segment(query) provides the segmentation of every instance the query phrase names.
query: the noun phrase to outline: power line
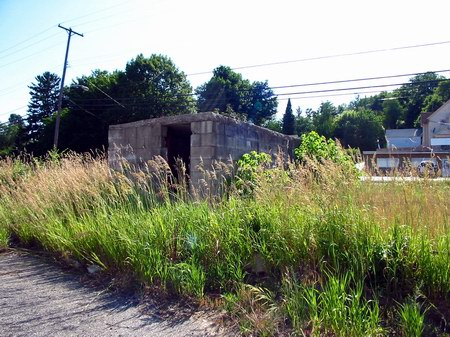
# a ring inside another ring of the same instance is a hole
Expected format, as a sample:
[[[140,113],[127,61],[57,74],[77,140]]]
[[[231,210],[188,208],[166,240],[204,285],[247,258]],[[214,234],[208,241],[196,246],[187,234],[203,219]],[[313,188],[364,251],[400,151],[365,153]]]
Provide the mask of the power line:
[[[343,83],[356,82],[372,80],[387,79],[391,78],[406,77],[410,77],[419,75],[423,75],[429,73],[439,73],[450,72],[450,69],[446,69],[448,70],[428,71],[429,72],[414,73],[394,75],[371,77],[352,79],[341,80],[321,82],[316,82],[303,84],[276,86],[271,87],[271,89],[291,88],[294,87],[312,86],[323,85]]]
[[[341,91],[357,90],[366,89],[387,87],[409,85],[418,85],[428,83],[438,83],[443,81],[447,81],[450,79],[444,78],[445,79],[440,79],[424,81],[410,82],[394,83],[375,85],[340,88],[326,89],[307,91],[288,93],[283,93],[275,94],[272,96],[300,95],[302,94],[323,93]],[[312,83],[272,87],[268,87],[268,89],[273,89],[297,87],[312,86],[326,84],[348,83],[350,82],[363,81],[375,79],[403,77],[410,75],[408,74],[404,74],[402,75],[395,75],[366,78],[350,79],[337,81],[321,82]],[[117,100],[124,101],[142,100],[143,101],[150,100],[153,98],[131,97],[126,97],[116,98]],[[105,98],[80,98],[80,101],[87,102],[103,101]],[[195,92],[187,94],[173,94],[177,97],[190,96],[196,96]],[[241,89],[237,92],[248,92],[248,89]],[[423,73],[416,73],[412,75],[426,74],[427,72]],[[448,70],[435,71],[438,72],[444,72]]]
[[[48,51],[49,49],[53,49],[59,46],[57,45],[53,45],[53,46],[45,48],[46,49],[40,50],[41,51],[29,55],[11,62],[1,65],[0,64],[0,68],[6,67],[6,66],[17,63],[18,62],[22,61],[31,57],[42,53]]]
[[[297,95],[304,94],[320,93],[329,92],[343,91],[352,90],[368,89],[375,88],[389,87],[396,86],[400,86],[409,84],[412,85],[417,85],[427,83],[435,83],[443,81],[448,81],[448,79],[443,80],[421,81],[420,81],[412,83],[411,82],[403,83],[387,84],[379,85],[363,86],[346,88],[332,89],[317,90],[289,93],[285,93],[275,94],[275,96]]]
[[[349,93],[345,93],[329,94],[335,92],[356,90],[382,88],[394,86],[411,85],[418,85],[428,83],[436,83],[450,80],[445,78],[436,80],[413,82],[408,82],[392,84],[387,84],[366,86],[362,86],[346,88],[339,88],[318,90],[297,92],[275,94],[271,97],[277,97],[278,100],[285,100],[289,98],[278,97],[281,96],[304,95],[308,94],[323,93],[323,95],[293,97],[289,97],[293,99],[319,98],[337,96],[344,96],[364,94],[379,92],[381,90],[371,91],[360,91]],[[121,105],[118,100],[127,102],[127,108],[134,108],[145,107],[152,98],[131,97],[125,97],[113,99],[114,103],[103,103],[109,100],[106,98],[79,98],[80,104],[85,104],[91,102],[95,105],[88,106],[89,110],[98,110],[102,109],[113,108],[117,106],[117,104]],[[343,83],[376,79],[400,77],[415,75],[425,74],[429,72],[425,72],[421,73],[417,73],[394,75],[373,77],[367,78],[350,79],[335,81],[320,82],[285,86],[271,87],[274,88],[282,88],[300,86],[310,86],[322,84],[328,84]],[[27,106],[22,106],[10,111],[0,114],[0,116],[10,114],[18,110],[25,108]],[[193,96],[197,94],[191,93],[189,94],[175,94],[174,97]],[[215,102],[220,103],[227,102],[227,99],[220,99]],[[436,73],[447,72],[449,70],[440,70],[432,72]],[[75,104],[81,108],[81,106],[73,102]],[[95,104],[97,101],[101,104]],[[110,99],[110,95],[106,95]]]
[[[42,39],[35,42],[20,49],[8,54],[1,56],[0,55],[0,59],[6,58],[10,56],[14,55],[19,52],[37,44],[54,37],[60,34],[58,33],[56,33],[54,34]]]
[[[306,58],[291,60],[275,62],[259,64],[242,66],[231,68],[233,70],[237,70],[255,68],[286,64],[319,60],[336,58],[369,54],[384,52],[394,51],[417,48],[433,46],[438,45],[449,44],[450,40],[446,40],[448,41],[443,41],[428,43],[413,45],[403,46],[391,48],[386,48],[370,50],[336,54],[321,56]],[[188,74],[185,76],[194,76],[208,74],[213,72],[211,71],[204,71],[200,72]]]
[[[70,22],[76,21],[83,18],[94,15],[95,14],[107,11],[113,8],[119,7],[125,4],[129,3],[129,1],[125,1],[118,4],[105,8],[91,12],[87,14],[82,15],[71,19],[66,20],[60,23],[64,24]],[[79,25],[81,24],[77,24],[77,26]]]
[[[41,35],[54,28],[54,26],[52,26],[48,28],[26,39],[12,46],[7,48],[0,51],[0,54],[12,49],[13,49],[17,46],[18,46],[35,38],[36,37]]]

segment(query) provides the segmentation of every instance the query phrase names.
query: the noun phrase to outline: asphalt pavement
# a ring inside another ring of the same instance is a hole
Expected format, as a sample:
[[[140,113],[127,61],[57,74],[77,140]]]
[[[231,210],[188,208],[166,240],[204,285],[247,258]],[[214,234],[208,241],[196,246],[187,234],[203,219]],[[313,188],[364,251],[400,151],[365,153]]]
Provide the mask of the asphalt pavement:
[[[84,276],[70,270],[65,269],[41,257],[21,252],[0,253],[0,337],[15,336],[152,336],[225,336],[225,331],[217,322],[217,317],[210,312],[192,312],[182,315],[178,310],[162,312],[160,307],[139,299],[137,295],[114,291],[105,286],[94,286],[82,280]]]

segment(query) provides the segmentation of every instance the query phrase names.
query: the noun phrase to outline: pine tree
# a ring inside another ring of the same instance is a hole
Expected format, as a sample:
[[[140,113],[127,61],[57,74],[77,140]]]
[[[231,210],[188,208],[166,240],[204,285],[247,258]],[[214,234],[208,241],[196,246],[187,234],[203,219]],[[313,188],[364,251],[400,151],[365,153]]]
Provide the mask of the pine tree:
[[[292,110],[292,106],[289,98],[287,105],[286,110],[283,116],[282,132],[285,134],[290,135],[294,135],[295,133],[295,117]]]
[[[26,143],[31,144],[38,142],[44,127],[45,118],[49,117],[57,110],[60,79],[55,73],[45,72],[43,74],[36,77],[36,83],[33,83],[29,86],[31,98],[28,107],[28,111],[27,124],[25,129],[26,135]]]

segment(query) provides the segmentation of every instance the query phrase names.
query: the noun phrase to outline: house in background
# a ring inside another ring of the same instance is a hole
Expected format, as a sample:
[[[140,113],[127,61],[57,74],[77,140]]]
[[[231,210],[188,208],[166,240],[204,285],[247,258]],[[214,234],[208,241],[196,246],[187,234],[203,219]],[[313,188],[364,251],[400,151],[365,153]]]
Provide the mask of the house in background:
[[[423,113],[421,117],[421,129],[404,129],[386,130],[386,135],[387,147],[373,151],[364,151],[363,154],[367,167],[385,172],[404,169],[408,167],[418,167],[422,161],[430,161],[436,164],[440,168],[442,177],[450,177],[450,99],[434,112]]]
[[[387,129],[385,133],[386,143],[388,149],[409,149],[417,147],[421,145],[422,133],[422,129]]]
[[[435,150],[450,151],[450,99],[442,106],[433,113],[426,113],[422,114],[421,118],[421,122],[423,130],[423,140],[422,144],[426,147],[430,147]]]

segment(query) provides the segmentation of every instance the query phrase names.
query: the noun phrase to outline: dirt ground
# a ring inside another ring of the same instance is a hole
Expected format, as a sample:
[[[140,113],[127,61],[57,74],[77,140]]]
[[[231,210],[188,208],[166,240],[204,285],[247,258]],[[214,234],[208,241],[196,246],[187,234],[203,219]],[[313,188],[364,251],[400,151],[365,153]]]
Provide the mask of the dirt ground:
[[[55,264],[49,259],[23,252],[9,251],[0,254],[0,336],[120,336],[222,336],[229,335],[218,323],[216,314],[198,311],[180,314],[178,310],[161,312],[161,307],[150,302],[140,300],[136,294],[113,291],[106,286],[92,285],[85,281],[86,276]]]

